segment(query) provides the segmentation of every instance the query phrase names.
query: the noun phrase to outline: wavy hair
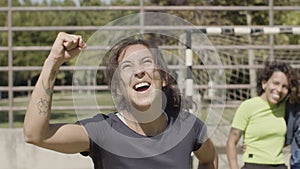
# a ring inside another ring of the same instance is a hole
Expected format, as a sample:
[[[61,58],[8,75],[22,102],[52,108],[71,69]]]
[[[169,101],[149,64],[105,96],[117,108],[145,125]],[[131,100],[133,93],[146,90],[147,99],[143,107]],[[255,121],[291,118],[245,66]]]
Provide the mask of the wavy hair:
[[[130,46],[139,44],[144,46],[152,53],[154,60],[156,66],[160,73],[160,75],[163,81],[166,82],[166,86],[162,86],[162,91],[166,97],[166,103],[162,103],[165,107],[164,111],[170,116],[177,118],[178,115],[182,106],[182,98],[180,93],[180,89],[178,88],[176,80],[170,74],[166,63],[159,48],[155,45],[146,40],[134,37],[129,37],[120,41],[111,47],[109,51],[106,53],[105,58],[107,59],[107,63],[106,76],[107,82],[111,90],[113,96],[117,102],[117,108],[124,109],[128,109],[128,105],[126,100],[123,95],[118,92],[118,84],[113,84],[114,78],[119,78],[117,74],[115,74],[118,68],[119,64],[118,60],[122,55],[126,49]]]
[[[290,95],[292,91],[293,95],[298,84],[298,80],[296,72],[289,64],[285,62],[271,61],[272,62],[266,61],[263,69],[258,71],[257,76],[257,82],[256,87],[257,91],[257,95],[260,96],[264,93],[264,89],[262,88],[262,84],[264,81],[268,81],[270,79],[274,72],[279,71],[285,74],[287,77],[289,85],[289,93]]]

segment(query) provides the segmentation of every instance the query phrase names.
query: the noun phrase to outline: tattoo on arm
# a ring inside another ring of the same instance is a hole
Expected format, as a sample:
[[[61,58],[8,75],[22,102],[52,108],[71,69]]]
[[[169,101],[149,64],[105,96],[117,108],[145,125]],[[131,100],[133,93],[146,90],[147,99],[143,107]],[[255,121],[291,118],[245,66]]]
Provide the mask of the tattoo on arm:
[[[43,80],[42,81],[42,85],[44,90],[48,96],[51,96],[53,93],[53,91],[50,86],[50,82],[49,81],[48,87],[46,87]],[[53,71],[51,77],[53,77],[53,78],[57,75],[58,71]]]
[[[50,105],[48,104],[50,104],[48,100],[46,99],[40,98],[40,102],[39,100],[37,104],[38,111],[39,109],[39,114],[47,114],[49,111]]]
[[[240,138],[242,135],[243,133],[244,132],[238,129],[232,128],[231,131],[232,134],[236,137]]]
[[[51,96],[52,92],[51,88],[50,87],[46,88],[43,80],[42,83],[43,88],[47,94],[47,95]]]

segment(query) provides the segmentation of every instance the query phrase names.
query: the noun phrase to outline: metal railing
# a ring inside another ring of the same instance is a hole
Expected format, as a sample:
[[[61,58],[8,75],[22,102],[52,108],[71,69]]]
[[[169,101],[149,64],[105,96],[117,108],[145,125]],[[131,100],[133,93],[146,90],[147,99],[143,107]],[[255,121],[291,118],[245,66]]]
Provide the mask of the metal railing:
[[[95,31],[99,29],[116,30],[136,29],[149,30],[163,29],[166,30],[175,30],[173,29],[184,30],[195,29],[195,26],[191,27],[187,26],[144,26],[141,21],[140,25],[130,27],[126,26],[120,26],[116,27],[112,26],[59,26],[52,27],[46,26],[15,26],[12,24],[14,12],[33,11],[31,12],[41,11],[43,12],[50,11],[114,11],[127,10],[139,12],[156,11],[163,12],[172,10],[179,11],[201,10],[202,11],[267,11],[269,15],[269,25],[253,26],[218,26],[219,29],[237,28],[246,30],[251,29],[261,29],[266,28],[284,30],[281,32],[272,32],[270,33],[262,32],[262,34],[268,34],[269,38],[269,44],[263,45],[216,45],[216,49],[254,49],[252,50],[261,49],[270,50],[270,55],[274,55],[274,48],[279,49],[296,49],[300,47],[300,45],[274,45],[274,39],[273,35],[279,33],[291,33],[290,31],[294,29],[297,34],[300,26],[274,26],[274,11],[300,11],[300,6],[274,6],[272,0],[269,0],[269,6],[145,6],[143,0],[140,0],[140,4],[137,6],[93,6],[71,7],[67,6],[57,7],[34,7],[26,6],[18,7],[12,6],[12,0],[8,0],[8,7],[0,7],[0,12],[7,12],[7,26],[0,27],[0,32],[8,32],[8,46],[0,46],[0,51],[8,52],[8,66],[0,67],[0,71],[8,72],[8,86],[1,86],[0,91],[8,91],[8,107],[0,107],[0,111],[8,111],[9,127],[13,128],[14,118],[14,111],[21,111],[26,110],[26,107],[18,107],[13,105],[14,96],[13,91],[30,91],[34,88],[31,86],[14,86],[13,81],[13,73],[20,71],[34,71],[41,70],[41,66],[31,66],[27,67],[21,66],[13,66],[13,53],[16,51],[48,51],[52,48],[49,46],[14,46],[13,37],[13,32],[40,31],[74,31],[78,30]],[[217,86],[221,88],[252,88],[251,84],[247,85],[243,84],[237,84],[235,85]],[[221,67],[212,65],[208,66],[195,65],[193,68],[204,69],[218,69]],[[58,91],[69,90],[73,90],[72,86],[58,86],[54,89]],[[245,69],[245,65],[223,65],[227,69],[241,67]],[[196,26],[197,29],[206,30],[211,28],[215,28],[215,26],[208,25],[206,26]],[[65,110],[72,109],[72,107],[53,107],[54,109]],[[62,67],[62,70],[77,70],[77,67]],[[106,90],[108,86],[97,86],[95,90]],[[182,46],[164,46],[161,48],[182,48]],[[197,88],[203,89],[207,89],[208,85],[198,85]],[[86,86],[85,90],[95,89],[95,86]],[[249,65],[248,69],[255,69],[258,67],[254,65]],[[293,66],[300,68],[299,64]],[[234,105],[226,105],[229,107],[234,107]],[[108,109],[111,107],[103,107]]]

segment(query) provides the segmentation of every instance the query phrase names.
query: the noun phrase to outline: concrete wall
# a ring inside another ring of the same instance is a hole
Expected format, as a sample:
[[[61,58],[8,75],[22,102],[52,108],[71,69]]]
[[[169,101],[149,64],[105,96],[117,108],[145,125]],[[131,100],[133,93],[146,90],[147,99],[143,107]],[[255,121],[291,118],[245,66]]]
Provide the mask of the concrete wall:
[[[92,169],[93,165],[89,157],[85,157],[78,154],[64,154],[41,148],[25,143],[23,136],[22,129],[0,129],[0,152],[1,150],[0,159],[0,169]]]

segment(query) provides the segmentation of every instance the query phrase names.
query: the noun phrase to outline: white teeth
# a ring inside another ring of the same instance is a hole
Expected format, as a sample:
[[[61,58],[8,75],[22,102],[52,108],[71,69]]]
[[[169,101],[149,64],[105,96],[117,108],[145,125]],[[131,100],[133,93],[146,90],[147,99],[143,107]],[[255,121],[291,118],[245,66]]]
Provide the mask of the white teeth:
[[[142,83],[137,83],[139,84],[135,85],[135,89],[137,89],[141,87],[145,87],[149,86],[149,83],[145,82],[140,82]]]
[[[277,94],[272,94],[273,98],[278,99],[281,97]]]

